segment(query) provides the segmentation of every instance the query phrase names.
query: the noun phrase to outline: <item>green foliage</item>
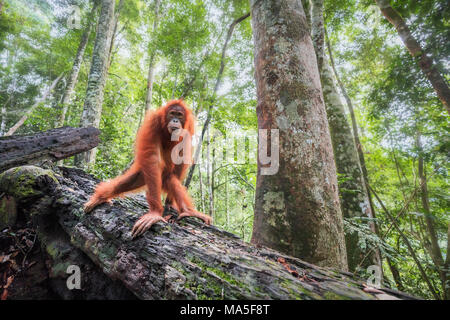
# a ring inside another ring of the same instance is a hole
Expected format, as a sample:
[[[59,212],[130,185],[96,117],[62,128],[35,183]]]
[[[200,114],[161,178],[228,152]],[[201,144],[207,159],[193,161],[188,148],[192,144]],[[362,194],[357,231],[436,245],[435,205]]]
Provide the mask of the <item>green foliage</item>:
[[[332,14],[327,14],[327,25],[332,46],[339,73],[355,105],[357,120],[361,128],[362,141],[371,187],[375,190],[392,216],[397,217],[400,229],[405,233],[434,288],[442,294],[442,288],[436,268],[424,244],[429,243],[429,236],[424,220],[424,212],[418,175],[418,151],[415,138],[419,132],[422,137],[430,208],[442,254],[446,255],[447,230],[449,222],[448,212],[449,208],[448,188],[449,116],[415,61],[406,50],[392,26],[380,15],[377,22],[374,1],[357,1],[353,6],[338,6],[334,9],[334,2],[328,1]],[[439,64],[440,71],[448,75],[448,66],[441,62],[448,56],[448,8],[443,1],[390,1],[406,20],[414,34]],[[383,257],[390,257],[392,264],[400,271],[400,279],[405,290],[419,296],[433,298],[406,245],[379,202],[374,199]],[[396,286],[390,267],[385,263],[384,270],[386,281]],[[347,231],[361,232],[359,223],[346,223]],[[335,17],[341,11],[345,12],[347,19],[340,20]]]

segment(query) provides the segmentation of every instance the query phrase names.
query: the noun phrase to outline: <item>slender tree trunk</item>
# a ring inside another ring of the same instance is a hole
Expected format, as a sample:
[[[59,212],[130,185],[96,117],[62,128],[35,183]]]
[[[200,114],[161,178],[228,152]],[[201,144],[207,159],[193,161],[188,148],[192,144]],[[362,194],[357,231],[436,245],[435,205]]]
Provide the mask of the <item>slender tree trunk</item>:
[[[310,29],[311,29],[312,25],[312,23],[311,0],[302,0],[302,4],[304,9],[307,23]]]
[[[92,126],[98,128],[100,123],[105,85],[106,81],[106,74],[109,58],[109,51],[111,43],[111,37],[114,21],[114,12],[115,0],[102,0],[102,4],[101,9],[93,52],[90,72],[89,74],[85,100],[80,126],[83,127]],[[91,166],[95,163],[96,149],[95,148],[76,157],[76,164],[80,166]]]
[[[145,109],[146,111],[151,109],[152,97],[153,90],[154,72],[154,58],[155,60],[154,52],[152,52],[149,59],[149,67],[148,71],[146,96],[145,105]]]
[[[178,64],[176,67],[176,71],[175,78],[172,90],[171,99],[174,99],[175,98],[175,94],[177,85],[179,69],[179,68]]]
[[[420,132],[417,132],[416,137],[416,145],[419,154],[418,159],[418,173],[420,182],[421,192],[421,197],[422,205],[425,215],[425,220],[428,237],[431,243],[429,247],[430,247],[430,254],[432,258],[433,262],[439,273],[440,278],[443,289],[443,298],[446,299],[450,298],[450,297],[446,297],[446,282],[450,281],[450,277],[446,271],[443,257],[438,243],[438,239],[437,234],[431,212],[429,202],[427,182],[426,173],[424,163]]]
[[[386,207],[379,197],[369,185],[369,187],[373,194],[385,213],[388,218],[391,222],[394,227],[397,231],[405,244],[411,256],[416,264],[423,279],[427,285],[431,293],[436,300],[439,300],[440,298],[439,294],[436,291],[431,281],[416,254],[408,238],[402,230],[396,221],[396,218],[392,216],[392,214],[388,211]]]
[[[252,242],[265,245],[301,258],[316,265],[347,269],[346,252],[342,216],[340,209],[335,166],[316,58],[305,15],[300,0],[266,1],[251,1],[255,72],[258,104],[257,108],[258,124],[260,134],[258,149],[263,150],[261,139],[266,140],[270,153],[272,170],[260,161],[267,155],[259,151],[257,180],[255,196],[255,216],[253,228]],[[264,130],[271,131],[270,138],[264,139]],[[279,143],[275,140],[278,135]]]
[[[45,101],[50,93],[51,93],[57,84],[63,76],[64,73],[61,73],[52,83],[50,87],[44,92],[43,96],[36,101],[26,112],[19,120],[19,121],[6,132],[4,136],[8,136],[13,135],[16,131],[18,129],[22,126],[27,119],[30,114],[34,111],[39,104]]]
[[[203,212],[204,212],[204,208],[203,191],[203,184],[202,177],[201,166],[198,166],[199,182],[200,201],[200,211]]]
[[[210,150],[210,144],[211,142],[209,133],[209,129],[208,127],[207,134],[207,148],[206,152],[207,170],[208,191],[209,207],[208,211],[210,216],[213,217],[214,206],[213,201],[213,190],[212,175],[213,173],[211,169]]]
[[[73,66],[69,75],[67,79],[67,83],[62,97],[62,103],[61,101],[62,109],[61,114],[58,122],[58,126],[62,126],[64,125],[69,103],[70,103],[75,86],[77,82],[79,73],[83,60],[83,56],[88,43],[95,17],[98,6],[98,2],[95,0],[92,9],[89,15],[87,24],[82,36],[74,59]]]
[[[106,71],[108,71],[109,70],[112,63],[113,54],[113,50],[117,34],[117,30],[120,14],[123,7],[124,1],[125,0],[120,0],[116,11],[114,15],[113,30],[111,34],[111,38],[109,46],[108,63],[108,65]]]
[[[4,131],[6,127],[6,104],[3,104],[1,108],[0,114],[1,118],[0,127],[0,136],[2,136]]]
[[[427,56],[427,54],[421,47],[419,42],[415,39],[410,30],[401,16],[396,10],[391,7],[389,0],[375,0],[381,11],[386,18],[396,29],[401,39],[409,52],[418,62],[419,66],[432,85],[439,98],[449,113],[450,113],[450,90],[447,82],[436,67],[431,57]]]
[[[343,104],[341,100],[334,80],[333,73],[325,53],[325,33],[323,11],[323,0],[312,0],[312,37],[317,57],[324,99],[337,170],[344,180],[339,183],[339,190],[341,207],[344,218],[350,219],[359,217],[370,218],[372,217],[368,194],[366,189],[358,155],[351,129],[346,117]],[[349,271],[355,271],[359,266],[366,268],[374,263],[381,268],[381,261],[377,261],[376,256],[373,251],[369,254],[370,248],[362,249],[359,244],[360,240],[357,232],[345,234]],[[372,256],[371,259],[364,259],[368,254]]]
[[[211,167],[211,177],[210,192],[211,190],[210,197],[210,203],[211,217],[213,218],[213,222],[216,218],[215,203],[215,191],[216,187],[215,180],[216,167],[215,162],[215,150],[214,143],[212,144]]]
[[[153,79],[155,52],[154,43],[152,43],[152,47],[150,50],[150,56],[148,73],[147,82],[147,88],[145,104],[145,109],[147,110],[151,109],[152,95],[153,83]],[[155,16],[153,26],[151,39],[152,38],[153,40],[157,31],[159,19],[160,1],[161,0],[155,0]]]
[[[195,153],[194,158],[193,164],[190,168],[189,172],[185,181],[185,186],[188,188],[190,184],[199,154],[205,133],[209,125],[211,117],[211,112],[216,95],[218,89],[221,83],[224,69],[225,65],[225,59],[227,47],[233,33],[235,26],[250,16],[250,13],[248,13],[234,20],[229,27],[225,41],[222,49],[221,62],[220,68],[217,76],[215,85],[214,90],[212,96],[212,100],[209,105],[206,119],[202,129],[198,144],[198,148]]]
[[[323,61],[325,57],[325,52],[324,47],[325,43],[324,38],[324,7],[323,0],[309,0],[312,6],[311,15],[311,35],[315,50],[316,54],[319,71],[324,70],[323,65]]]
[[[1,109],[0,114],[1,118],[0,127],[0,136],[2,136],[6,128],[6,116],[7,112],[6,111],[6,107],[10,100],[11,100],[12,94],[8,96],[8,98],[4,104],[3,103]]]
[[[394,280],[397,288],[399,291],[403,291],[404,289],[403,283],[402,283],[399,271],[394,263],[393,263],[389,257],[386,257],[386,260],[390,269]]]
[[[228,168],[226,168],[225,185],[225,204],[226,222],[226,229],[230,228],[229,227],[230,220],[228,206]]]

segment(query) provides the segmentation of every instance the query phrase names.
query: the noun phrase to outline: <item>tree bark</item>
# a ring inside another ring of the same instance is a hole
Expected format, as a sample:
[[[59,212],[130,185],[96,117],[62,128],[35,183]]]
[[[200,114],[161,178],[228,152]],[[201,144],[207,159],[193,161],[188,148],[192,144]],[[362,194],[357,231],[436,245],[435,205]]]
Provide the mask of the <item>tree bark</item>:
[[[153,46],[150,50],[150,54],[148,74],[147,81],[147,88],[145,104],[145,109],[146,111],[150,109],[151,109],[152,96],[153,86],[153,78],[155,53],[155,49]],[[154,39],[156,33],[158,28],[159,16],[160,4],[160,0],[155,0],[155,15],[153,24],[152,35],[152,39]],[[154,46],[154,44],[151,45]]]
[[[201,170],[201,166],[198,166],[199,181],[199,185],[200,201],[200,205],[199,205],[201,213],[202,212],[204,212],[204,202],[203,187],[202,174]]]
[[[100,131],[94,127],[82,128],[63,127],[31,135],[17,135],[9,137],[0,137],[0,172],[16,166],[33,163],[43,162],[48,160],[53,161],[57,161],[91,149],[98,145]]]
[[[2,136],[4,131],[6,127],[6,104],[3,104],[1,108],[0,114],[1,118],[0,127],[0,136]]]
[[[337,184],[336,171],[315,53],[302,5],[299,0],[275,1],[251,1],[254,52],[255,74],[258,101],[257,112],[259,130],[271,131],[271,138],[267,138],[267,144],[272,145],[273,134],[279,134],[279,143],[275,140],[274,146],[279,148],[278,154],[271,148],[271,155],[279,156],[279,166],[275,174],[261,174],[269,168],[261,164],[261,151],[258,157],[258,169],[255,199],[255,215],[252,243],[263,244],[321,266],[331,266],[345,270],[347,266],[342,214],[340,209]],[[258,146],[260,150],[262,141],[260,137]],[[277,162],[273,160],[272,165],[277,166]]]
[[[230,225],[230,216],[228,208],[228,172],[228,168],[226,168],[225,185],[225,201],[226,219],[226,228],[228,229]]]
[[[88,17],[88,21],[82,36],[74,59],[73,66],[69,75],[68,78],[65,90],[64,91],[61,104],[62,105],[62,109],[59,121],[58,122],[58,126],[64,126],[64,124],[69,103],[70,103],[75,86],[77,82],[79,73],[83,59],[84,53],[88,43],[92,28],[95,19],[96,13],[98,6],[98,2],[95,0],[92,9]]]
[[[211,154],[210,150],[211,146],[210,132],[209,127],[206,132],[207,138],[207,148],[206,152],[207,170],[208,192],[208,214],[212,217],[214,217],[214,163],[211,159]]]
[[[311,30],[312,26],[312,23],[311,0],[300,0],[302,1],[302,5],[304,10],[307,22],[308,25]]]
[[[88,299],[93,297],[102,298],[97,295],[103,291],[103,298],[129,298],[136,297],[142,299],[369,299],[417,299],[406,294],[383,288],[378,291],[365,292],[367,285],[352,278],[350,274],[319,267],[262,246],[255,246],[244,242],[234,235],[212,226],[207,226],[189,217],[178,224],[164,224],[158,223],[142,236],[133,240],[130,233],[132,226],[140,214],[148,210],[146,199],[141,195],[113,201],[113,205],[102,205],[89,215],[84,215],[82,207],[98,181],[79,169],[59,167],[59,173],[32,166],[26,166],[11,169],[0,175],[0,194],[4,193],[15,199],[21,220],[32,219],[34,227],[38,230],[36,234],[48,261],[49,275],[62,284],[56,294],[63,299]],[[66,268],[70,265],[79,265],[83,281],[81,289],[69,291],[65,285],[67,277]],[[106,279],[98,283],[99,273],[104,275]]]
[[[49,88],[45,91],[41,98],[38,99],[25,113],[14,126],[9,129],[4,135],[5,136],[10,136],[14,134],[24,123],[27,119],[30,114],[38,107],[40,103],[44,102],[47,98],[48,96],[53,90],[62,77],[64,73],[61,73],[52,83]]]
[[[109,58],[109,52],[111,41],[111,35],[114,22],[114,12],[115,0],[102,0],[102,3],[93,52],[91,66],[88,81],[85,100],[82,113],[80,127],[92,126],[98,129],[100,122],[104,92],[104,88],[106,81],[106,74]],[[95,163],[96,149],[95,148],[76,157],[76,161],[77,165],[86,166],[91,166]]]
[[[392,274],[394,280],[396,285],[397,289],[401,291],[405,289],[401,280],[400,273],[398,269],[394,263],[393,263],[389,257],[387,257],[386,260],[388,264]]]
[[[311,35],[315,50],[316,54],[318,67],[320,71],[327,69],[323,67],[323,61],[326,57],[324,47],[325,43],[324,20],[324,5],[323,0],[310,0],[311,6],[312,7],[311,14]]]
[[[8,96],[8,98],[4,104],[3,102],[0,113],[1,118],[0,127],[0,136],[2,136],[4,131],[5,131],[6,125],[6,113],[7,115],[6,107],[10,100],[11,100],[12,94]]]
[[[442,102],[448,113],[450,113],[450,90],[447,82],[436,67],[433,61],[422,48],[419,42],[415,39],[406,23],[397,11],[391,7],[389,0],[375,0],[382,13],[386,18],[396,29],[402,41],[413,58],[417,60],[419,66],[432,85],[439,98]]]
[[[339,95],[328,59],[325,53],[325,34],[323,10],[324,5],[323,0],[312,0],[312,36],[317,58],[327,116],[337,171],[341,175],[342,180],[339,184],[339,190],[341,207],[344,218],[347,218],[349,223],[360,223],[370,225],[365,220],[354,222],[350,220],[360,217],[365,218],[372,218],[372,214],[369,199],[364,180],[357,151],[350,126],[345,115],[344,106]],[[361,240],[357,232],[348,232],[345,236],[346,240],[347,258],[349,270],[354,272],[359,266],[365,269],[370,265],[375,264],[381,268],[381,262],[376,259],[375,251],[366,246],[366,249],[362,249],[359,244]],[[366,259],[366,255],[370,255],[372,259]]]

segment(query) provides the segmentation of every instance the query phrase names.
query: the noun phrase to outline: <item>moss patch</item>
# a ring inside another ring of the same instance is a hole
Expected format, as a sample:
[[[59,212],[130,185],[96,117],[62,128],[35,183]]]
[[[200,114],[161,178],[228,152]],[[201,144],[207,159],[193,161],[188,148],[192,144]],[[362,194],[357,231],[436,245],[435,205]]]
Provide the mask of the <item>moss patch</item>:
[[[55,175],[51,170],[47,170],[34,166],[22,166],[20,167],[12,168],[0,174],[0,190],[12,196],[17,200],[25,200],[29,198],[37,197],[42,195],[42,188],[49,184],[60,184],[55,176]]]

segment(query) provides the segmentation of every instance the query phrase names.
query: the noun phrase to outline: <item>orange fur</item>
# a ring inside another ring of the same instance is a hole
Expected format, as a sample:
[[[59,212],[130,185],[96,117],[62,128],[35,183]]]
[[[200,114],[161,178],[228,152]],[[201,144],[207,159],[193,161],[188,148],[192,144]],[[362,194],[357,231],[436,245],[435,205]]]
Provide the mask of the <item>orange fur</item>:
[[[122,175],[106,182],[102,182],[97,186],[94,194],[84,208],[91,210],[97,205],[127,193],[134,192],[145,187],[147,192],[147,199],[151,211],[162,215],[163,209],[161,201],[161,193],[165,192],[175,207],[183,211],[193,210],[192,202],[185,187],[181,183],[187,172],[189,164],[175,165],[171,159],[171,151],[178,141],[171,141],[166,119],[170,107],[177,105],[184,109],[184,123],[183,128],[187,130],[192,137],[194,133],[194,118],[191,112],[182,100],[172,100],[157,110],[147,112],[145,119],[137,134],[135,150],[135,161],[131,168]],[[183,137],[189,139],[187,154],[191,157],[192,153],[190,141],[191,137]]]

